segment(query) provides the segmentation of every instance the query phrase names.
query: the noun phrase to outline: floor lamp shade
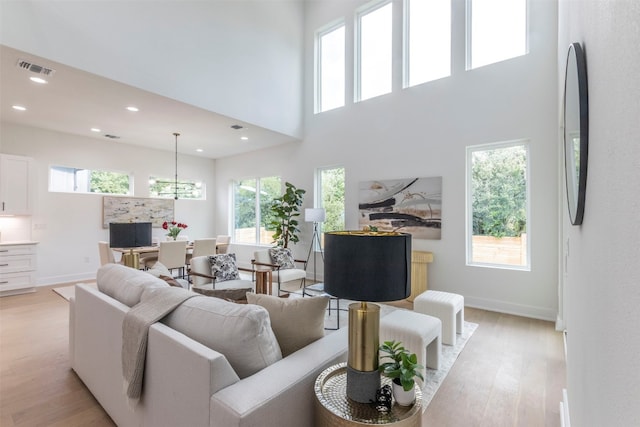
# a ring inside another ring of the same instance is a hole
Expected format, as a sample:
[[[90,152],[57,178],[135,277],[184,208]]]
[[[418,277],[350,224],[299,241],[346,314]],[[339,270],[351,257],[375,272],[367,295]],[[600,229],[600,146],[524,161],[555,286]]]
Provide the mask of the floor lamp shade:
[[[325,233],[325,258],[324,271],[325,291],[331,295],[341,298],[363,301],[370,301],[375,302],[400,300],[408,297],[411,292],[410,276],[411,268],[411,236],[405,233],[387,232],[344,231]]]
[[[335,297],[362,301],[349,305],[349,333],[346,394],[351,399],[357,402],[364,403],[375,401],[376,392],[380,387],[380,375],[378,371],[379,323],[380,307],[375,304],[367,304],[367,301],[389,301],[402,299],[410,296],[411,246],[411,236],[403,233],[387,232],[344,231],[325,233],[325,264],[324,269],[325,291]]]
[[[325,221],[325,209],[323,208],[306,208],[305,211],[305,222],[309,222],[320,223]]]

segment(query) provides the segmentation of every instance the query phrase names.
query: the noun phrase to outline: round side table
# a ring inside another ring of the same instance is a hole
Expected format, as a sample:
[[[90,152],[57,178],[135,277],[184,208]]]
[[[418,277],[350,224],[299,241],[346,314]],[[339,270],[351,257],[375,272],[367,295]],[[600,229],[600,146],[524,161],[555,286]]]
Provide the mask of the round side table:
[[[388,425],[396,427],[420,427],[422,408],[422,393],[419,387],[416,387],[416,400],[412,406],[401,406],[394,403],[389,413],[378,412],[374,404],[366,404],[353,401],[346,396],[346,362],[331,366],[323,371],[316,380],[315,385],[316,406],[315,415],[316,427],[333,427],[371,425]],[[382,376],[382,385],[391,384],[391,380]]]

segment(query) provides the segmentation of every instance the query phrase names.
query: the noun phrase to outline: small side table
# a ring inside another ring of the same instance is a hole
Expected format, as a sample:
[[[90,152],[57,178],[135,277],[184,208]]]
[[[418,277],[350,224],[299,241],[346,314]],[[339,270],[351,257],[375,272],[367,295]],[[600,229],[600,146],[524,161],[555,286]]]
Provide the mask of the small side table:
[[[315,381],[315,393],[316,397],[315,404],[315,425],[319,427],[333,427],[371,425],[386,425],[398,427],[420,427],[422,410],[422,393],[419,387],[416,387],[416,402],[411,406],[401,406],[394,403],[389,413],[381,413],[376,409],[374,404],[365,404],[352,401],[346,395],[346,362],[331,366],[323,371]],[[382,385],[391,384],[391,380],[382,376]]]
[[[272,289],[272,269],[255,269],[256,279],[256,293],[259,293],[271,295]]]

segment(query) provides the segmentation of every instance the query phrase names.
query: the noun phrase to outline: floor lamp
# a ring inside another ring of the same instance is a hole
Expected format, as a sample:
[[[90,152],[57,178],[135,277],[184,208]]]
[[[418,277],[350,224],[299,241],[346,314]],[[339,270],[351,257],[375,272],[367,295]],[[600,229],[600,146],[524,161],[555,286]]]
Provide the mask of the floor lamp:
[[[318,227],[319,223],[325,222],[325,208],[306,208],[305,211],[305,222],[313,222],[313,235],[305,265],[308,265],[310,257],[313,251],[314,246],[317,242],[322,257],[324,262],[324,254],[322,248]],[[314,253],[313,265],[314,263],[314,284],[316,281],[316,257]]]

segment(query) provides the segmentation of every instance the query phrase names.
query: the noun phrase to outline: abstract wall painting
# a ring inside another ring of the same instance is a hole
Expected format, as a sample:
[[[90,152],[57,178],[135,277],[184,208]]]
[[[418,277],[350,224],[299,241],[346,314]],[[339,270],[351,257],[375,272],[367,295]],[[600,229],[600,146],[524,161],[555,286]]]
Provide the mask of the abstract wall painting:
[[[381,180],[361,182],[359,186],[359,227],[376,226],[380,231],[395,231],[408,233],[417,239],[441,239],[442,207],[442,177],[431,177],[429,178],[413,178],[390,180]]]
[[[103,196],[103,228],[109,228],[109,223],[114,222],[152,222],[152,227],[161,227],[163,222],[173,220],[174,216],[174,199],[145,198],[127,197]]]

